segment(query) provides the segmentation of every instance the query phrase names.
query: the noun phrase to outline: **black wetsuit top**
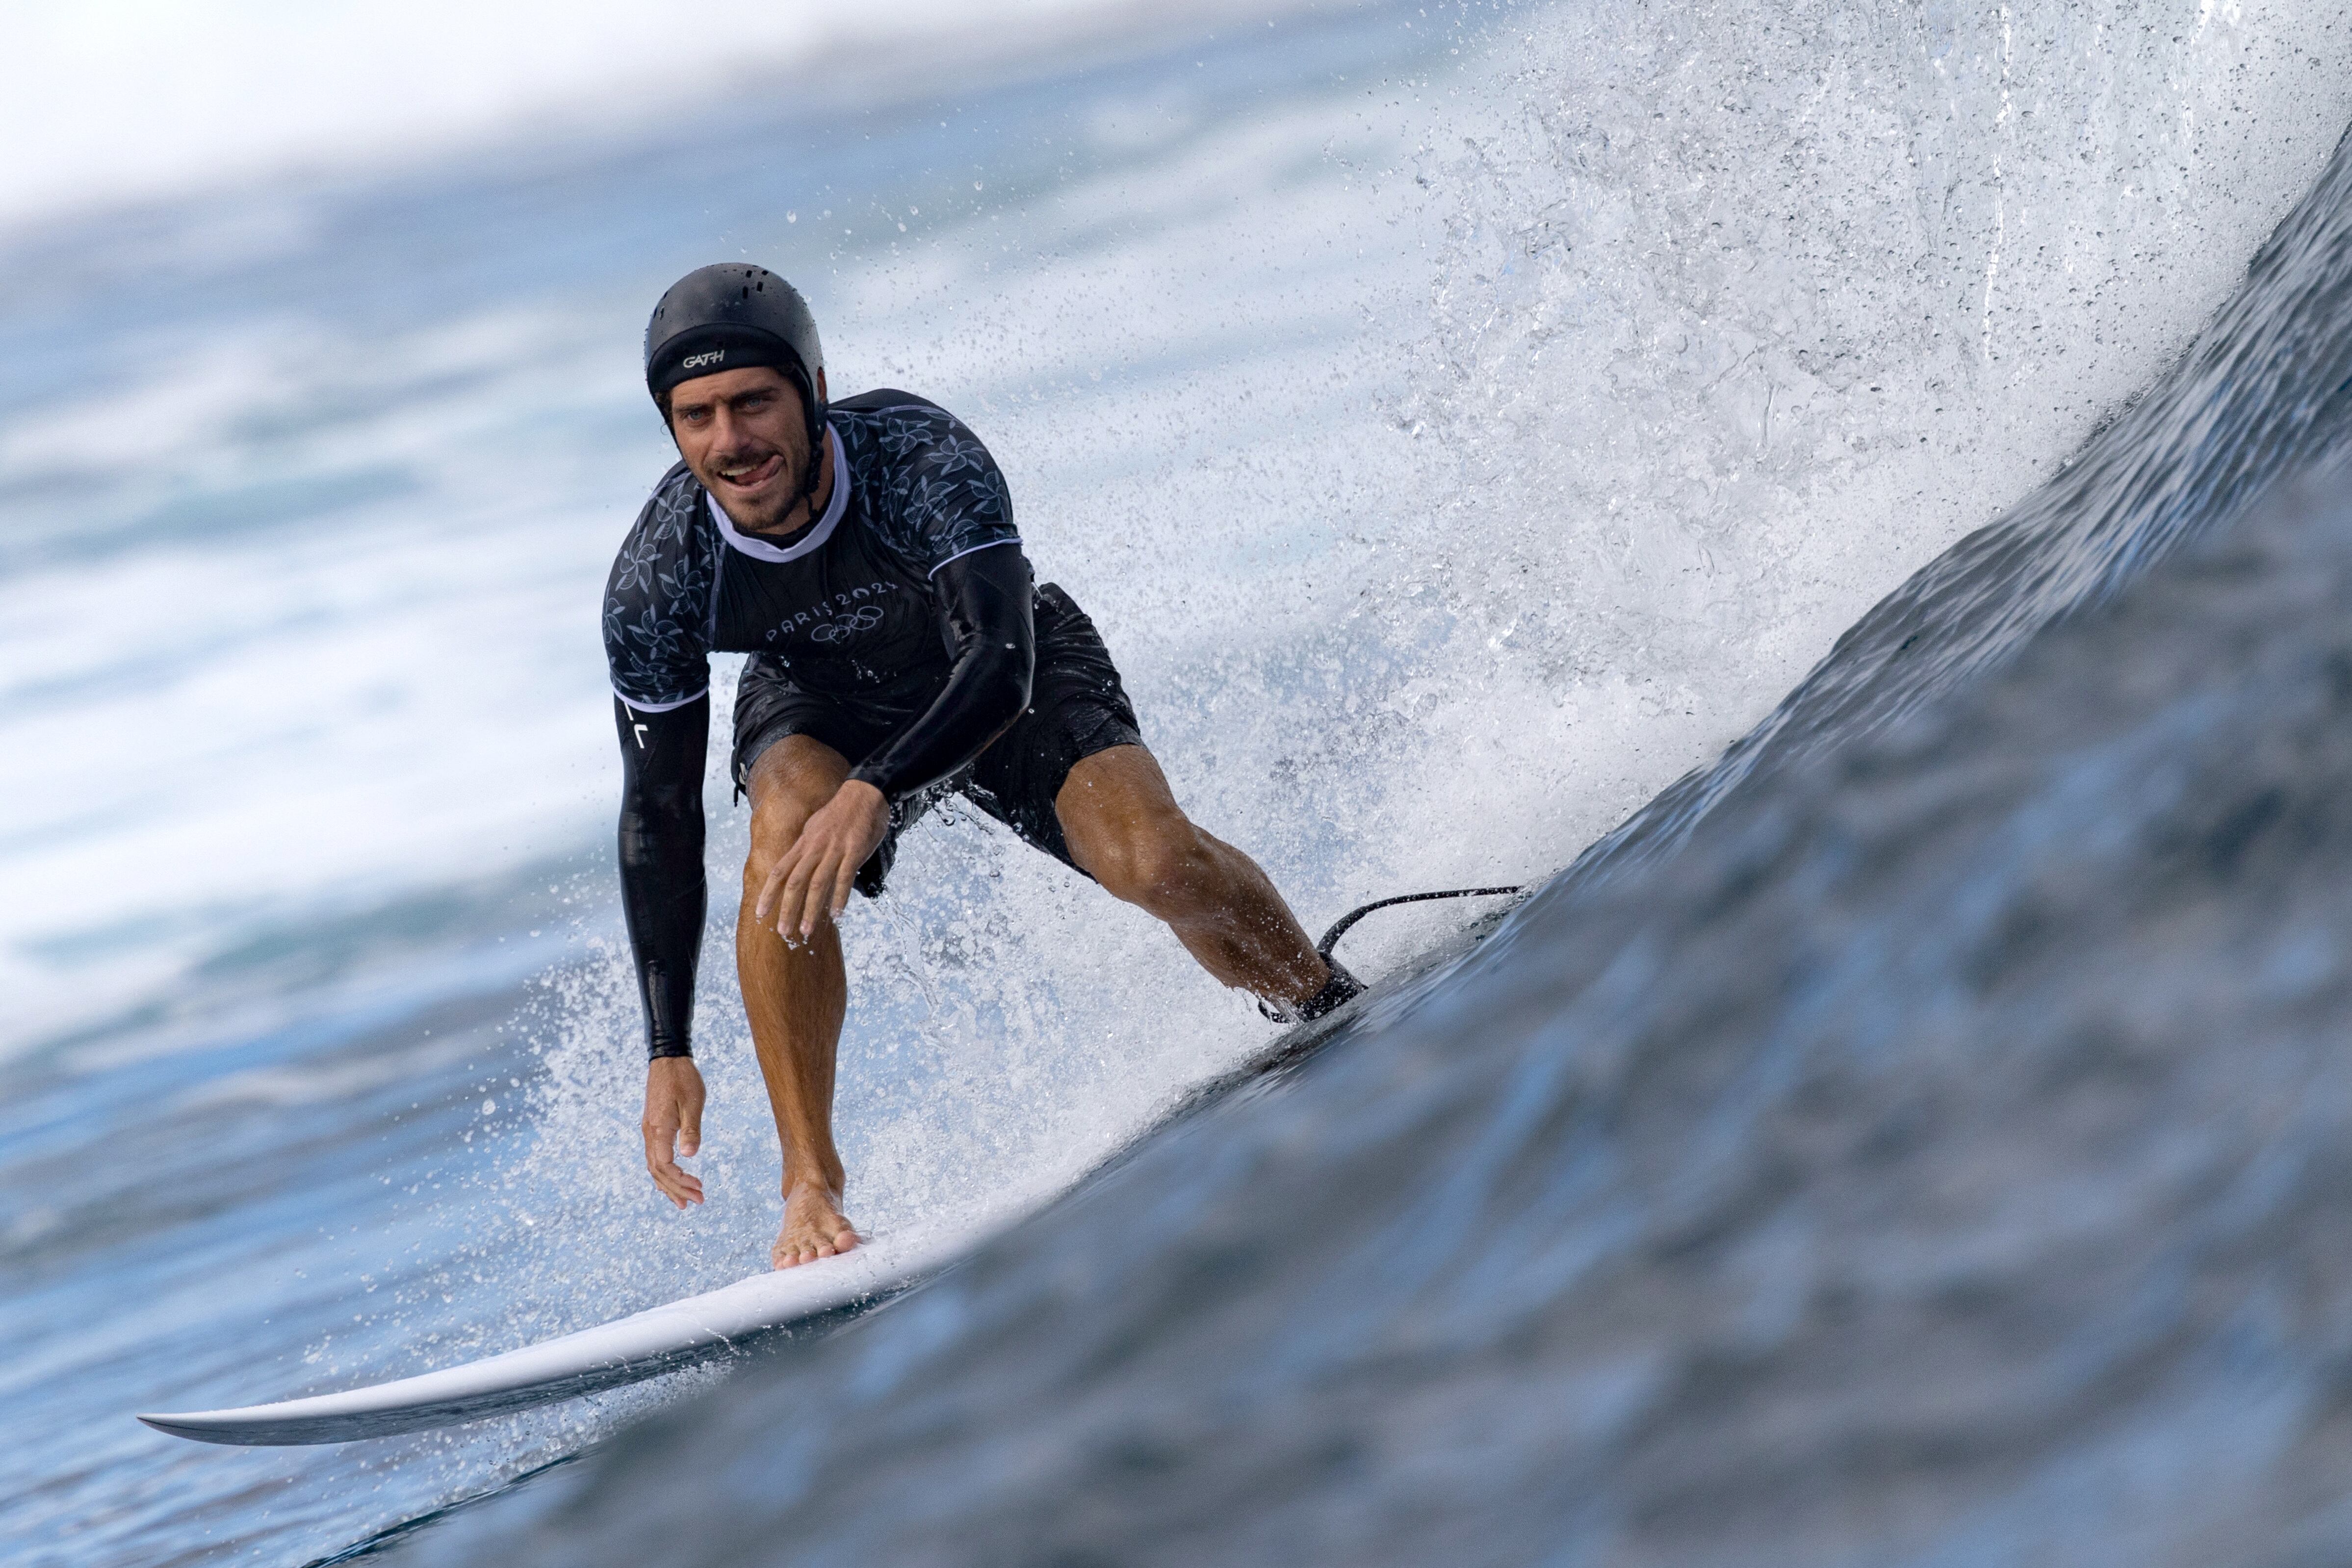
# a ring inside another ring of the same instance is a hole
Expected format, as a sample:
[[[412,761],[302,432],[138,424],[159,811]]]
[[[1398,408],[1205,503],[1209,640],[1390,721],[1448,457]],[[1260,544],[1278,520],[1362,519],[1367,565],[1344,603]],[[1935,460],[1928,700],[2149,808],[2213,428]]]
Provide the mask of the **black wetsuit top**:
[[[774,538],[740,533],[682,463],[662,479],[621,547],[607,587],[603,621],[625,773],[618,845],[625,905],[654,1056],[689,1054],[694,980],[706,904],[701,789],[709,715],[708,654],[716,652],[763,653],[777,658],[795,684],[859,707],[896,727],[892,739],[852,772],[895,801],[953,773],[981,753],[1027,706],[1034,657],[1032,584],[1002,473],[979,440],[949,413],[912,394],[884,389],[831,403],[828,422],[835,479],[824,513],[797,533]]]

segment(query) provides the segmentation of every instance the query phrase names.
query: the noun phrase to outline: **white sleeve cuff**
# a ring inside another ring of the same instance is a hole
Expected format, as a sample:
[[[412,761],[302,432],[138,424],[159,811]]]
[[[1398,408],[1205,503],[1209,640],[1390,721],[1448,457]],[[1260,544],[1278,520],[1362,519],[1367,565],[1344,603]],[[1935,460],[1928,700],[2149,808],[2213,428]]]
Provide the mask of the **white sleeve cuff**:
[[[672,711],[688,705],[707,695],[709,689],[706,687],[691,695],[668,703],[648,703],[633,697],[614,687],[614,696],[633,712],[653,714]]]

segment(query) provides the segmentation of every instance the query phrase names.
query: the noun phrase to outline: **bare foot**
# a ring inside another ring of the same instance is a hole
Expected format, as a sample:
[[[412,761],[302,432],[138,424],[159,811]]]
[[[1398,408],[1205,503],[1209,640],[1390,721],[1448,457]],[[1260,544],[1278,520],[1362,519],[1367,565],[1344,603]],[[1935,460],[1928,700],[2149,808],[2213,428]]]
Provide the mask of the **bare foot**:
[[[783,1226],[772,1251],[772,1267],[781,1270],[847,1252],[859,1244],[860,1239],[841,1212],[839,1196],[813,1182],[803,1182],[787,1190]]]

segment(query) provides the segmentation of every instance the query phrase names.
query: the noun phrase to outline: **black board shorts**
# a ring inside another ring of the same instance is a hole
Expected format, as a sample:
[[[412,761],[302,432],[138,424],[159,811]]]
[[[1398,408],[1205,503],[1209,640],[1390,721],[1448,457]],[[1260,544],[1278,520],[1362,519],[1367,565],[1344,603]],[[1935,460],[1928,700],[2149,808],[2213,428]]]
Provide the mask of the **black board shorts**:
[[[1070,855],[1054,804],[1071,768],[1085,758],[1119,745],[1141,744],[1139,723],[1118,671],[1093,622],[1061,589],[1050,582],[1036,589],[1034,620],[1037,648],[1029,706],[1013,726],[961,770],[929,789],[894,803],[885,841],[856,874],[855,886],[869,899],[880,895],[901,833],[948,792],[958,793],[1031,844],[1086,875]],[[806,735],[840,753],[854,768],[889,740],[905,719],[861,708],[855,699],[803,690],[772,659],[754,654],[744,666],[735,705],[731,774],[740,794],[761,754],[789,735]]]

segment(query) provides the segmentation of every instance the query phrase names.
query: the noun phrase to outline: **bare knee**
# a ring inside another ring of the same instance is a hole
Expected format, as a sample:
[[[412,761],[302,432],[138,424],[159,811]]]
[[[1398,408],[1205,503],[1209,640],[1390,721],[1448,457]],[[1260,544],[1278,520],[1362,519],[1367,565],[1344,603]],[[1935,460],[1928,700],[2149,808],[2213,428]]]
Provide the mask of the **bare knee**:
[[[1180,920],[1197,915],[1215,904],[1225,876],[1215,842],[1179,814],[1171,820],[1160,819],[1096,847],[1087,869],[1110,894],[1166,920]]]
[[[778,800],[763,810],[755,808],[752,818],[750,848],[743,869],[744,897],[755,897],[775,865],[797,838],[813,810],[793,800]]]
[[[830,800],[847,773],[847,762],[830,747],[805,736],[790,736],[764,750],[752,766],[745,783],[751,808],[751,843],[744,869],[745,899],[754,898],[775,865],[797,839],[808,818]]]

